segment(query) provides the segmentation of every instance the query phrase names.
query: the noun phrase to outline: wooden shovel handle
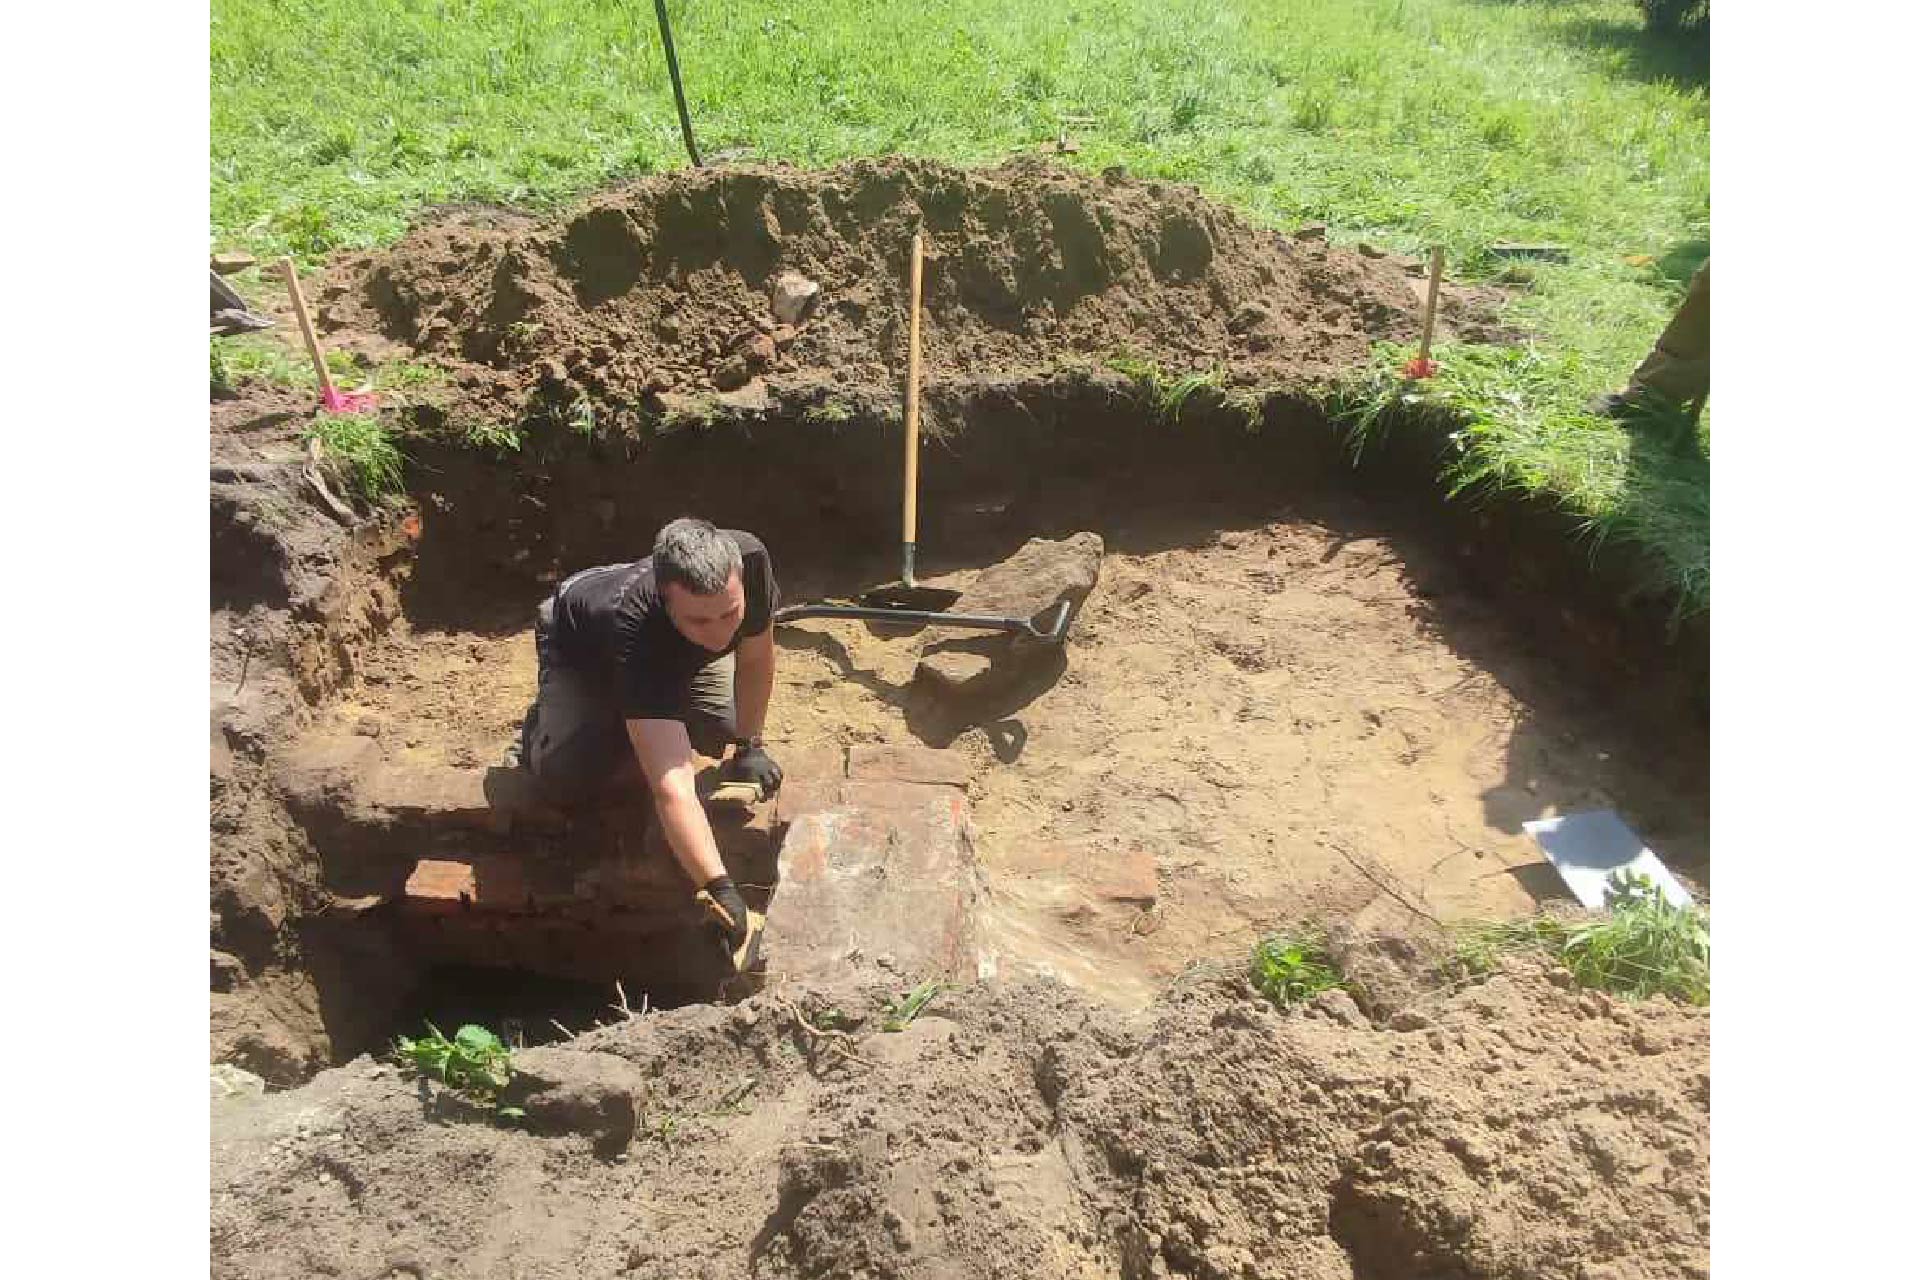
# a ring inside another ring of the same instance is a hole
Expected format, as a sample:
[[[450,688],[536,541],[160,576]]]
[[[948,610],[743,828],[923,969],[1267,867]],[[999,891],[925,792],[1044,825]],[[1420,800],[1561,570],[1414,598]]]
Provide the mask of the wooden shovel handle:
[[[1437,245],[1431,250],[1430,272],[1419,355],[1421,362],[1429,358],[1436,317],[1438,299],[1444,263],[1444,247]]]
[[[283,257],[278,264],[288,290],[302,335],[315,368],[324,402],[333,400],[336,393],[305,302],[294,263],[290,257]]]
[[[920,321],[923,271],[923,241],[921,233],[916,230],[911,251],[908,371],[906,391],[903,523],[903,543],[916,543],[917,515],[917,482],[920,415]]]

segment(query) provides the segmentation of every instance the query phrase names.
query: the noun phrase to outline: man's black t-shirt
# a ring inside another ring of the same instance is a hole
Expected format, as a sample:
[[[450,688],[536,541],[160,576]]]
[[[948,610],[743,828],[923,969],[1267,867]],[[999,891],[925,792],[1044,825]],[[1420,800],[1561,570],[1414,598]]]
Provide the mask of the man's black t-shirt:
[[[684,713],[688,691],[698,670],[722,656],[690,641],[674,626],[654,575],[651,556],[637,562],[599,567],[578,573],[561,585],[555,605],[552,640],[557,657],[568,666],[601,679],[616,699],[623,719],[679,719]],[[724,653],[732,653],[743,636],[758,635],[767,629],[780,600],[767,549],[754,535],[739,530],[721,530],[741,549],[745,610],[742,624]]]

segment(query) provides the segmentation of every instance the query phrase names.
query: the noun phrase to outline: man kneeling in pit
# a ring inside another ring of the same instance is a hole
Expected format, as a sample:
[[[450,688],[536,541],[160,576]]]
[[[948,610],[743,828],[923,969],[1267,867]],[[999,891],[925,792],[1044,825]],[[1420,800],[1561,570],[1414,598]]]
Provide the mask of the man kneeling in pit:
[[[588,569],[567,578],[537,610],[538,693],[522,729],[521,758],[550,802],[574,808],[644,778],[669,847],[686,875],[730,916],[728,947],[737,949],[748,940],[748,911],[721,860],[714,835],[695,788],[695,753],[724,760],[720,781],[750,784],[764,797],[778,791],[783,775],[761,741],[774,681],[772,618],[779,596],[767,549],[755,535],[684,517],[662,527],[648,558]]]

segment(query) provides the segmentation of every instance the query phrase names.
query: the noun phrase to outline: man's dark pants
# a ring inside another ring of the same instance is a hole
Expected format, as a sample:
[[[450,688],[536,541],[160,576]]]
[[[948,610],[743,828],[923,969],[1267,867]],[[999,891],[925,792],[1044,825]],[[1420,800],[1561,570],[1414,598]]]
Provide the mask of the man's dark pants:
[[[565,807],[586,802],[616,787],[641,785],[642,779],[615,690],[601,678],[569,666],[556,651],[552,636],[556,601],[574,579],[569,579],[536,610],[535,641],[539,675],[537,696],[523,726],[521,760],[539,782],[548,801]],[[684,723],[696,752],[718,759],[736,734],[733,699],[734,658],[730,653],[718,657],[697,672],[676,717]]]

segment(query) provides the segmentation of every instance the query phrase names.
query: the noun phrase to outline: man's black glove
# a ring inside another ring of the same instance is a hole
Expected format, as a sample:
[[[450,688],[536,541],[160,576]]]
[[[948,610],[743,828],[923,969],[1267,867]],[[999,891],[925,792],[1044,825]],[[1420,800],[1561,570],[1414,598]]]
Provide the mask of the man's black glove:
[[[701,888],[710,905],[705,904],[711,921],[725,934],[729,953],[736,951],[748,941],[750,926],[747,906],[730,877],[723,875],[714,879]],[[723,912],[727,919],[721,919]]]
[[[721,768],[719,776],[722,782],[747,782],[758,786],[764,798],[777,792],[781,785],[784,773],[756,738],[736,740],[734,754]]]

